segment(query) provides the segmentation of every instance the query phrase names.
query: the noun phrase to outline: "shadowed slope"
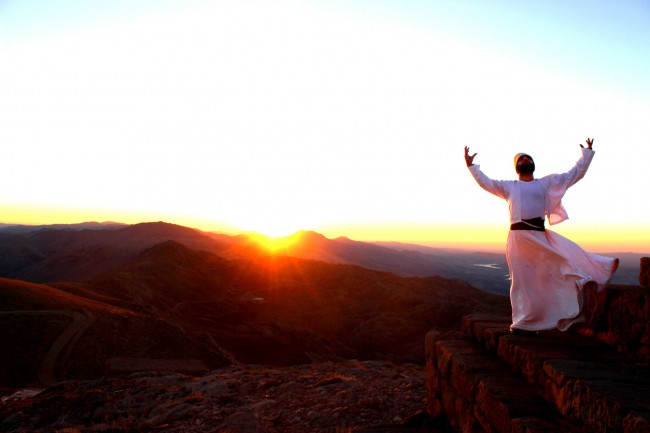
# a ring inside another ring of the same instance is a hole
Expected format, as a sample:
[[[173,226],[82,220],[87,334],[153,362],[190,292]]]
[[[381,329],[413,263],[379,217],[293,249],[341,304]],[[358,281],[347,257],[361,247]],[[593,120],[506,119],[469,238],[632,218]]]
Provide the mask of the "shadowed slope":
[[[346,358],[350,357],[409,360],[421,358],[421,336],[431,327],[447,327],[469,311],[508,310],[507,298],[482,292],[463,282],[438,278],[404,278],[388,273],[352,266],[285,257],[262,256],[254,260],[240,260],[228,261],[206,252],[194,251],[171,241],[153,247],[139,255],[132,263],[118,270],[103,274],[89,284],[93,291],[130,303],[133,309],[149,312],[177,322],[186,328],[208,330],[218,343],[244,362],[298,363],[314,360]]]
[[[208,365],[219,366],[229,364],[223,357],[219,357],[209,345],[167,322],[120,307],[100,302],[50,286],[0,278],[0,345],[3,349],[0,358],[0,386],[19,386],[38,385],[39,381],[50,382],[70,377],[78,378],[97,377],[105,374],[105,364],[112,357],[187,358],[203,359]],[[67,337],[61,338],[67,332]]]

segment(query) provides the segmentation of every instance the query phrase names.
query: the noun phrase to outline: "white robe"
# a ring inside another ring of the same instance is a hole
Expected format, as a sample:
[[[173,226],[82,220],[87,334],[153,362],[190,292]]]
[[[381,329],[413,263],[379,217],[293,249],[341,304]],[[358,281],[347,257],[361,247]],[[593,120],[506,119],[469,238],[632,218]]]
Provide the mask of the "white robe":
[[[555,329],[566,330],[574,323],[582,322],[583,292],[585,284],[591,281],[598,283],[598,289],[602,290],[611,278],[615,259],[587,252],[568,239],[552,231],[510,230],[507,243],[507,258],[511,280],[510,294],[512,309],[512,328],[533,331]],[[572,169],[565,173],[549,175],[539,179],[544,189],[545,201],[545,214],[550,224],[554,225],[569,218],[561,201],[568,188],[583,178],[595,153],[591,150],[584,148],[580,159]],[[521,221],[521,182],[517,180],[502,181],[489,179],[480,169],[480,165],[473,165],[468,168],[480,186],[487,191],[507,201],[509,205],[511,224]]]

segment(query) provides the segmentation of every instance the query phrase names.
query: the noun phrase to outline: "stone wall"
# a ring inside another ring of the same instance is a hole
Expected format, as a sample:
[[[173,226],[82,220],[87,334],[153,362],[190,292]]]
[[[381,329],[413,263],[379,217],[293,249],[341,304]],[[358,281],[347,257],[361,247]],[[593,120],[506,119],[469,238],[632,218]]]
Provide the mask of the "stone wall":
[[[572,333],[555,331],[526,335],[511,335],[508,330],[509,322],[508,318],[476,314],[463,317],[463,331],[454,333],[433,331],[426,335],[426,370],[427,410],[432,417],[445,417],[458,433],[648,433],[650,429],[650,402],[647,397],[650,386],[650,364],[640,362],[627,354],[620,353],[587,337]]]
[[[618,351],[636,356],[641,360],[650,362],[650,290],[642,286],[611,285],[601,296],[598,315],[592,326],[593,335],[596,340],[613,347]]]
[[[499,358],[486,352],[480,345],[463,336],[433,331],[426,335],[427,358],[426,363],[427,410],[432,417],[444,416],[458,433],[540,433],[579,432],[577,428],[555,411],[550,406],[531,384],[527,383],[519,377]]]

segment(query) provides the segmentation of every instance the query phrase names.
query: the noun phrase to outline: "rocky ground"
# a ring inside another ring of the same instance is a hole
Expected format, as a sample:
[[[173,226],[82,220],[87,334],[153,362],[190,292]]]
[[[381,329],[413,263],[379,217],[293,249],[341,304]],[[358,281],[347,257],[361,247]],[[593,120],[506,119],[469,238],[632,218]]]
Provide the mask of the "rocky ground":
[[[400,365],[375,361],[349,361],[340,363],[326,363],[277,368],[261,366],[234,366],[212,371],[200,377],[171,373],[138,373],[127,376],[89,381],[69,381],[48,388],[39,394],[28,398],[4,398],[0,408],[0,430],[4,432],[56,432],[60,433],[165,431],[169,433],[310,432],[326,432],[347,433],[360,426],[399,424],[425,408],[425,388],[422,367],[410,364]]]

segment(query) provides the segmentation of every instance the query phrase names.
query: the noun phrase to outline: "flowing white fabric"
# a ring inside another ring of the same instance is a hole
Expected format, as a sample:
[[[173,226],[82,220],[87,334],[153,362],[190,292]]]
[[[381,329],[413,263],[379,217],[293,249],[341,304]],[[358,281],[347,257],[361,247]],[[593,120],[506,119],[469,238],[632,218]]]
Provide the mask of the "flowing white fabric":
[[[533,331],[555,329],[566,330],[573,324],[584,320],[582,313],[585,285],[591,281],[598,283],[598,290],[602,290],[608,283],[612,275],[615,259],[587,252],[568,239],[552,231],[510,230],[507,243],[507,257],[511,282],[510,294],[512,307],[512,328]],[[582,156],[572,169],[562,174],[554,174],[538,179],[543,188],[544,212],[551,224],[557,224],[569,218],[562,204],[562,199],[568,188],[584,177],[594,155],[592,149],[582,149]],[[478,165],[468,167],[477,182],[483,189],[507,201],[509,205],[511,224],[522,221],[522,206],[526,205],[521,181],[491,179],[483,173]]]
[[[579,323],[585,320],[581,314],[585,284],[591,281],[597,282],[600,291],[608,284],[611,277],[615,259],[587,252],[570,240],[553,231],[513,230],[509,232],[507,246],[507,257],[511,280],[510,294],[512,309],[512,328],[534,331],[553,329],[565,330],[575,323]]]

